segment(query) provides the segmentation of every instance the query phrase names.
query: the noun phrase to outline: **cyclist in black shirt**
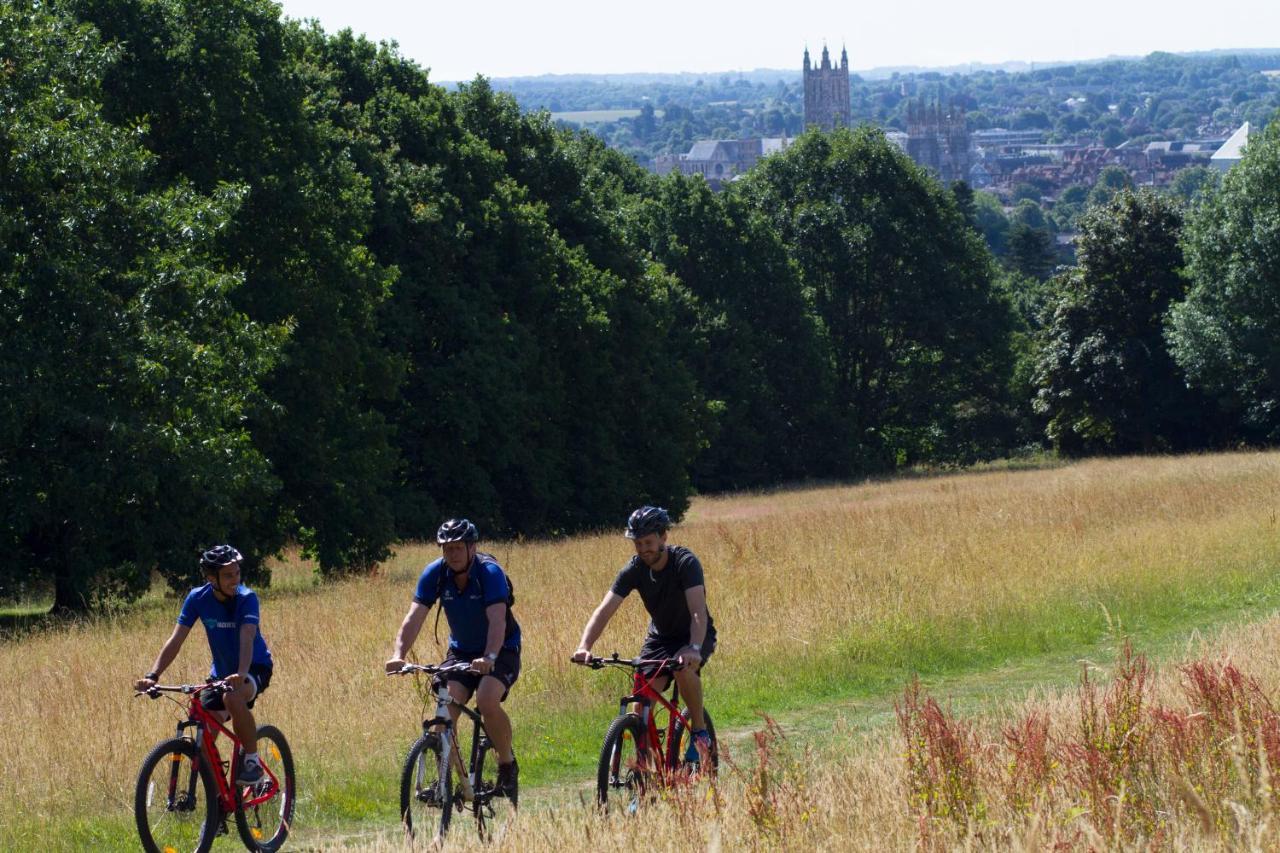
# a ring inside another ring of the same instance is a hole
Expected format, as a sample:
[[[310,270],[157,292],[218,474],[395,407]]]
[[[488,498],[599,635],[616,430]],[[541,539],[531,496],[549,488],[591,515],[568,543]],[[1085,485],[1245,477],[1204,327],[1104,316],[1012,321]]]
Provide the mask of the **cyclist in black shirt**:
[[[716,632],[706,605],[703,569],[696,556],[686,548],[667,545],[667,532],[671,525],[669,514],[661,507],[645,506],[634,511],[628,520],[625,535],[633,541],[636,554],[618,574],[611,588],[589,619],[573,659],[581,662],[590,659],[592,647],[627,595],[637,590],[652,620],[640,655],[641,659],[682,659],[686,666],[674,674],[688,708],[694,736],[689,748],[709,748],[710,740],[706,730],[700,670],[715,649]],[[655,689],[666,689],[665,675],[654,682]]]

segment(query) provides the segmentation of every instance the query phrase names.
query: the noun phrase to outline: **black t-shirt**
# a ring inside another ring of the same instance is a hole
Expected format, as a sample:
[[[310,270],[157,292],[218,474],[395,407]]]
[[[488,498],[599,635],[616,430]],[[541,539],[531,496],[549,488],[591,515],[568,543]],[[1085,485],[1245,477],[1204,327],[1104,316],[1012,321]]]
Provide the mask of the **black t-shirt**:
[[[637,555],[619,572],[612,586],[612,592],[624,598],[633,590],[638,591],[651,618],[649,634],[663,639],[686,642],[689,638],[691,621],[685,591],[704,584],[703,568],[695,555],[687,549],[679,546],[670,546],[668,550],[668,563],[661,572],[653,572]],[[706,640],[714,639],[714,627],[708,608]]]

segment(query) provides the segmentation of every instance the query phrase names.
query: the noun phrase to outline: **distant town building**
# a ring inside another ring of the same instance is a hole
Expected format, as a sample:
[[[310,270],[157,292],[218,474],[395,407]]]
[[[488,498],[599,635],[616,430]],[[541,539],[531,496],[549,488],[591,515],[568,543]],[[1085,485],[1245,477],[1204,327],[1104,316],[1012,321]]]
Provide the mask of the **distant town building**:
[[[833,67],[827,49],[824,44],[820,65],[816,68],[811,67],[809,51],[805,48],[803,60],[804,100],[804,127],[815,126],[823,130],[830,131],[838,127],[850,127],[852,114],[847,51],[842,48],[840,67]]]
[[[1250,122],[1246,122],[1234,132],[1210,158],[1210,164],[1221,171],[1226,171],[1241,159],[1250,134]]]
[[[945,105],[940,103],[911,102],[907,110],[907,154],[918,164],[930,170],[945,184],[969,179],[970,165],[970,138],[963,108],[953,103]]]
[[[661,176],[676,170],[687,175],[700,175],[706,179],[713,189],[719,189],[725,183],[746,172],[762,157],[784,150],[791,144],[791,138],[753,138],[737,140],[707,140],[694,142],[688,153],[677,155],[662,155],[654,159],[654,171]]]

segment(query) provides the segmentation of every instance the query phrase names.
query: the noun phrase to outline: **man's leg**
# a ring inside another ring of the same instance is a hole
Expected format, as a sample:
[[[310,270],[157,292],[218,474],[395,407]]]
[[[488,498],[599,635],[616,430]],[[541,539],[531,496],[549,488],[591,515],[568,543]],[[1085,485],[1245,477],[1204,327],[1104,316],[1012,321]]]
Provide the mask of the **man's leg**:
[[[509,764],[514,761],[512,728],[510,719],[502,706],[501,701],[507,688],[499,679],[486,675],[481,681],[476,694],[476,706],[482,716],[485,728],[496,751],[500,764]]]
[[[675,676],[681,695],[688,710],[693,731],[701,731],[706,729],[703,704],[703,696],[700,675],[697,671],[691,668],[685,668],[676,671]]]
[[[241,742],[246,753],[257,753],[256,723],[252,712],[247,703],[252,700],[256,693],[256,686],[252,679],[246,679],[233,691],[223,695],[224,706],[231,717],[235,734]]]
[[[465,705],[470,699],[472,692],[471,688],[456,680],[450,680],[447,684],[450,697],[455,704],[449,705],[449,712],[455,725],[455,731],[459,713],[458,706]]]

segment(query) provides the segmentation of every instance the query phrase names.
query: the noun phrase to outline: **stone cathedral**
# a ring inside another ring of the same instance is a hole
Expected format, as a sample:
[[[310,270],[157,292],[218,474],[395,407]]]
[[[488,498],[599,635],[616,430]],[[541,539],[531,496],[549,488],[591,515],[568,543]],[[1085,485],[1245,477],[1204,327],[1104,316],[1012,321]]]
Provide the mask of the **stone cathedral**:
[[[804,127],[816,126],[827,131],[840,127],[851,127],[851,102],[847,51],[842,48],[840,66],[835,68],[831,63],[827,49],[824,44],[819,67],[812,67],[809,52],[806,46],[803,59],[804,99]]]

